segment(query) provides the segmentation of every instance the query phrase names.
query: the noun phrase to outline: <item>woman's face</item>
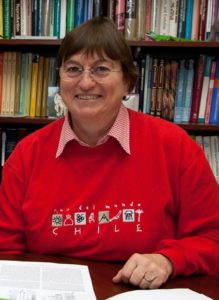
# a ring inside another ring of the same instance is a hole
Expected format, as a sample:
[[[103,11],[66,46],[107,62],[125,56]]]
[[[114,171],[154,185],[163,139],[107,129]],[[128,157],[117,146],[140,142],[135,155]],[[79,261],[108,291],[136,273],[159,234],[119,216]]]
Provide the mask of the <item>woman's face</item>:
[[[123,78],[123,74],[120,62],[114,61],[107,57],[101,58],[96,54],[89,56],[79,53],[74,55],[73,55],[63,63],[60,69],[60,91],[62,98],[70,113],[73,120],[80,122],[87,120],[102,120],[103,122],[115,117],[119,109],[123,96],[128,95],[128,85]],[[84,70],[80,76],[80,70]],[[93,74],[88,71],[93,70]]]

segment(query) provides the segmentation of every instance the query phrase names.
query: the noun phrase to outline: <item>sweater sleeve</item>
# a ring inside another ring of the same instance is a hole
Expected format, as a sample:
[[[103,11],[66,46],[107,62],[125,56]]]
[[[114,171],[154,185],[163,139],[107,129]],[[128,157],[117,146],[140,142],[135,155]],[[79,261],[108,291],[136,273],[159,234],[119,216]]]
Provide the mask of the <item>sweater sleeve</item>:
[[[219,270],[218,266],[219,262],[219,187],[215,179],[202,149],[192,141],[186,142],[181,153],[182,160],[179,177],[178,194],[178,214],[176,217],[176,239],[166,239],[160,242],[156,251],[166,256],[172,261],[174,270],[173,276],[178,275],[188,275],[196,273],[200,273],[219,274]]]
[[[2,181],[0,189],[0,249],[0,253],[14,254],[26,252],[25,235],[25,224],[24,217],[22,211],[22,205],[24,197],[24,189],[25,181],[22,175],[22,167],[20,151],[17,146],[15,151],[11,155],[5,163],[3,168]]]

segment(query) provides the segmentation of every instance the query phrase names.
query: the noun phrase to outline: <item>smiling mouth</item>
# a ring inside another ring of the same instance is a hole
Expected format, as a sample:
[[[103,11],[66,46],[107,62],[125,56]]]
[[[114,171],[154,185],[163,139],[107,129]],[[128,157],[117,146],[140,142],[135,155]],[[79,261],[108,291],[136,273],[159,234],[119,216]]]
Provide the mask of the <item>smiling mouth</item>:
[[[76,98],[80,100],[95,100],[101,97],[99,96],[101,95],[76,95]]]

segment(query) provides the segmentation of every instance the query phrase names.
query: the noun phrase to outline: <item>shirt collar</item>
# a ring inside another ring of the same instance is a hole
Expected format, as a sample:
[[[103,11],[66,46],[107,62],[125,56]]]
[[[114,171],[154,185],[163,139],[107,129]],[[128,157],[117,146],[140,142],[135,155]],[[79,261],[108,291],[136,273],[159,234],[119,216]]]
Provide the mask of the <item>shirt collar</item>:
[[[115,121],[113,125],[106,136],[105,136],[98,141],[97,145],[104,143],[110,136],[116,139],[127,154],[130,154],[130,125],[129,114],[127,108],[122,105],[121,106]],[[56,158],[58,158],[62,153],[65,147],[69,141],[74,140],[75,140],[82,145],[85,146],[89,147],[90,146],[79,140],[79,139],[74,132],[71,127],[68,113],[67,115],[66,113],[62,128],[60,136],[59,142],[56,153]]]

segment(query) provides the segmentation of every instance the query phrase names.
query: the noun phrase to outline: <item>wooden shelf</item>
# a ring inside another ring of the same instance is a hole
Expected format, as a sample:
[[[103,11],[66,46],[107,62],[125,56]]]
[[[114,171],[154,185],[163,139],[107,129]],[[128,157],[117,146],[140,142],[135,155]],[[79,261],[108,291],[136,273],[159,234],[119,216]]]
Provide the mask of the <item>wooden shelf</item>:
[[[8,117],[0,116],[0,126],[3,125],[11,125],[15,124],[16,126],[19,125],[37,125],[42,126],[50,123],[54,121],[56,119],[49,118],[45,118],[37,117],[33,118],[27,117]],[[213,133],[218,134],[219,130],[219,125],[210,125],[191,123],[184,123],[180,124],[176,124],[185,130],[189,132],[192,131],[196,132],[200,132],[200,134],[203,132]]]

